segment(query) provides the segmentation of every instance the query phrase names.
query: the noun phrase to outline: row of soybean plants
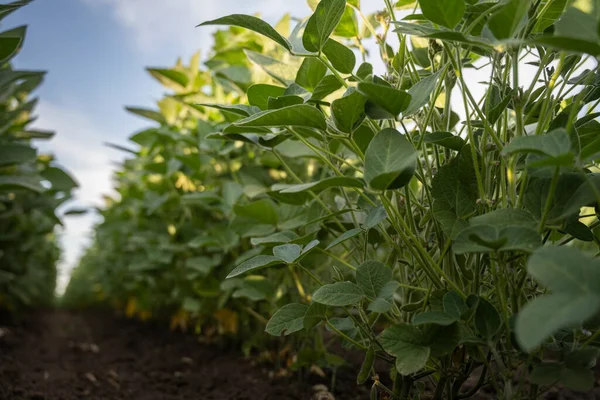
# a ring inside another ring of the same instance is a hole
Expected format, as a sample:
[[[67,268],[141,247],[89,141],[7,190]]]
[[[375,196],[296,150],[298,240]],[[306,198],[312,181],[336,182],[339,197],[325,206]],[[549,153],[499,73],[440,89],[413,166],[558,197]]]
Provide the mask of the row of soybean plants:
[[[71,176],[58,167],[52,155],[40,154],[34,145],[35,140],[49,140],[54,133],[31,128],[30,124],[35,120],[33,113],[38,100],[29,96],[42,82],[45,72],[14,70],[10,63],[22,47],[26,32],[26,26],[0,32],[0,311],[18,311],[24,307],[47,306],[53,304],[57,272],[56,265],[60,257],[60,251],[56,239],[55,228],[62,224],[56,214],[56,209],[71,198],[71,192],[77,185]],[[19,1],[0,5],[0,21],[29,2]]]
[[[130,109],[161,124],[131,137],[140,147],[117,175],[120,197],[103,212],[106,221],[97,228],[95,244],[85,256],[71,283],[71,295],[95,292],[87,301],[107,300],[131,314],[172,316],[172,325],[194,324],[208,335],[217,331],[240,334],[248,350],[264,341],[256,326],[275,336],[295,334],[296,365],[337,365],[341,360],[328,354],[323,335],[336,334],[345,346],[364,351],[365,359],[357,381],[372,385],[373,399],[384,393],[398,399],[419,398],[425,380],[431,382],[435,399],[471,398],[483,387],[490,387],[502,398],[534,398],[558,382],[576,390],[589,390],[595,383],[593,371],[600,345],[600,271],[596,206],[600,199],[600,177],[596,163],[600,155],[600,82],[596,59],[600,54],[599,5],[593,0],[458,0],[382,1],[380,13],[364,15],[359,1],[324,0],[309,2],[314,11],[307,19],[293,21],[287,16],[274,27],[255,17],[235,13],[201,25],[229,25],[230,29],[216,33],[212,57],[199,69],[197,57],[189,65],[148,71],[172,91],[159,104],[160,111]],[[378,377],[389,374],[394,384],[383,384]]]

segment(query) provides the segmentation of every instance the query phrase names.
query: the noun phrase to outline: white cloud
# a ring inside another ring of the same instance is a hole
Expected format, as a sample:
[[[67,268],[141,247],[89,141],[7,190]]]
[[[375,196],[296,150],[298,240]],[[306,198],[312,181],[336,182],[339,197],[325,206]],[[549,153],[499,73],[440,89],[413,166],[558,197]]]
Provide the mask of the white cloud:
[[[309,14],[309,10],[304,0],[283,1],[276,0],[243,1],[236,0],[82,0],[92,7],[109,7],[115,19],[132,33],[136,46],[146,53],[158,53],[167,48],[174,48],[183,55],[188,54],[200,48],[208,50],[211,28],[194,28],[201,22],[234,13],[252,14],[257,13],[270,22],[274,22],[288,12],[294,16],[303,17]]]
[[[76,200],[69,203],[65,208],[76,207],[93,207],[102,205],[102,195],[111,193],[111,178],[113,171],[112,161],[118,159],[119,156],[103,145],[105,135],[97,129],[93,121],[85,115],[71,109],[42,101],[38,105],[37,113],[40,118],[35,122],[35,126],[41,129],[54,130],[57,134],[51,141],[37,143],[42,152],[49,152],[55,155],[58,162],[76,178],[80,186],[75,192]],[[69,274],[81,255],[83,249],[88,245],[93,225],[100,218],[92,213],[84,216],[64,217],[64,228],[59,230],[63,249],[63,255],[59,268],[58,288],[59,292],[63,289],[68,281]]]

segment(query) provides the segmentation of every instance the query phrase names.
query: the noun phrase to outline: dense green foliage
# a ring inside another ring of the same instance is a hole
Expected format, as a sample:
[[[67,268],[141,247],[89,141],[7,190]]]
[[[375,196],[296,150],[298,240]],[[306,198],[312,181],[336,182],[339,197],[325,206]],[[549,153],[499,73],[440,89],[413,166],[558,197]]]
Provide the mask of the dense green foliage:
[[[10,61],[21,49],[27,28],[23,26],[0,33],[0,250],[0,309],[14,310],[22,306],[49,304],[53,302],[56,277],[56,265],[60,254],[53,229],[60,223],[55,214],[55,209],[70,198],[71,190],[77,186],[73,179],[55,165],[52,156],[38,154],[32,143],[35,139],[50,139],[54,133],[29,129],[29,125],[33,122],[32,113],[38,100],[29,98],[29,94],[42,83],[44,72],[12,70]],[[17,2],[0,6],[0,21],[11,13],[28,2]]]
[[[600,156],[599,89],[598,72],[600,4],[591,0],[421,0],[383,1],[381,13],[369,16],[362,14],[359,1],[324,0],[309,2],[315,12],[290,30],[287,16],[274,28],[255,17],[235,14],[201,24],[233,26],[216,34],[214,52],[201,70],[195,57],[189,65],[148,71],[172,91],[159,104],[159,111],[129,109],[160,124],[130,138],[139,146],[117,175],[119,196],[102,211],[105,221],[97,227],[95,241],[72,278],[66,297],[74,304],[109,301],[133,315],[165,314],[173,316],[173,325],[194,322],[200,329],[240,333],[249,348],[260,343],[265,336],[247,334],[263,324],[267,333],[300,338],[295,367],[314,364],[333,368],[341,361],[328,354],[322,336],[324,328],[338,335],[345,346],[363,350],[367,357],[357,381],[362,384],[373,376],[373,399],[383,392],[400,399],[419,398],[422,377],[435,383],[434,399],[467,399],[483,386],[492,386],[500,398],[535,398],[538,392],[557,382],[581,391],[594,384],[593,366],[599,353],[600,278],[596,208],[600,200],[600,177],[596,163]],[[376,42],[385,70],[379,74],[369,62],[366,39]],[[476,70],[488,71],[480,99],[470,76]],[[465,390],[462,384],[482,371],[474,390]],[[389,373],[394,384],[387,388],[376,376]],[[389,364],[385,369],[374,363],[376,357]]]

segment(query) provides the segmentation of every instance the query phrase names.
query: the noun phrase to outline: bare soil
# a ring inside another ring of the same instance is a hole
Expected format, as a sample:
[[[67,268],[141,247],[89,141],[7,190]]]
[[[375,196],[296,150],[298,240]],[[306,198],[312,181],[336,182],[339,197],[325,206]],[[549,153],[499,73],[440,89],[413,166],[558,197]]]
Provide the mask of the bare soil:
[[[104,312],[45,311],[32,314],[16,325],[10,326],[0,323],[0,400],[190,400],[215,400],[228,399],[251,400],[307,400],[320,397],[312,388],[317,384],[329,384],[328,379],[311,376],[301,382],[297,377],[270,378],[271,367],[256,365],[233,350],[222,346],[201,344],[194,335],[172,332],[160,326],[123,319]],[[368,399],[368,389],[357,388],[353,371],[338,374],[335,399]]]

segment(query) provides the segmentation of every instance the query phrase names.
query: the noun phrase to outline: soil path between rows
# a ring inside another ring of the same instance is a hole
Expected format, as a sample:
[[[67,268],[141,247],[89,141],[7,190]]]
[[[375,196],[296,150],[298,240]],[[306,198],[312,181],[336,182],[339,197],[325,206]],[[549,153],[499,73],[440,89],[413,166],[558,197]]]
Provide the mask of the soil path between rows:
[[[179,400],[183,399],[214,400],[226,399],[253,400],[310,400],[313,396],[313,385],[317,382],[299,382],[298,378],[269,379],[269,368],[255,365],[232,350],[213,345],[202,345],[193,335],[171,332],[162,327],[121,319],[105,313],[91,312],[79,313],[59,310],[34,313],[20,323],[12,326],[0,325],[0,400],[27,400]],[[342,382],[338,386],[337,399],[368,399],[366,388],[357,388],[355,382]]]

